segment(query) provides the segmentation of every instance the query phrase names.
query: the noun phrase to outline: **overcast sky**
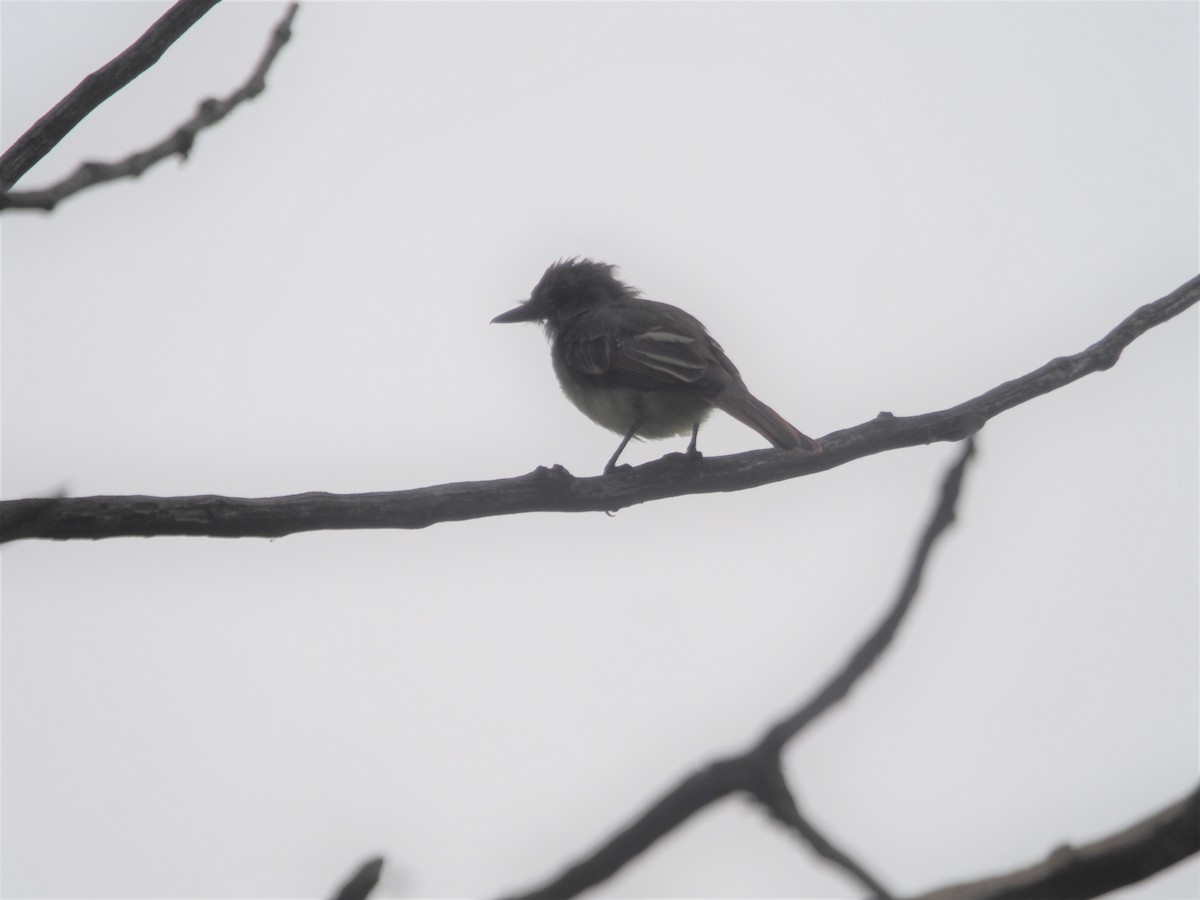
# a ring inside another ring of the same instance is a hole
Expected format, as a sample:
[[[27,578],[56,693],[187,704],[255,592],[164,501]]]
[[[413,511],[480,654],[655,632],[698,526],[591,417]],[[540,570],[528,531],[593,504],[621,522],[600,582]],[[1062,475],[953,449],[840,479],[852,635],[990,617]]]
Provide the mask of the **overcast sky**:
[[[2,496],[124,494],[269,496],[308,491],[381,491],[518,475],[557,462],[577,475],[598,475],[617,442],[560,396],[540,328],[488,322],[526,296],[549,262],[576,254],[609,261],[648,296],[687,308],[710,328],[760,397],[814,437],[874,418],[940,410],[1096,341],[1138,306],[1164,295],[1198,272],[1198,9],[1196,3],[304,4],[264,94],[198,139],[191,158],[68,199],[53,214],[5,213],[2,228]],[[583,853],[695,766],[745,747],[838,667],[890,602],[956,446],[897,450],[757,491],[675,499],[604,514],[538,514],[390,531],[303,534],[272,541],[172,538],[15,544],[3,548],[2,699],[3,894],[13,897],[298,897],[324,894],[369,853],[389,858],[379,897],[484,896],[534,885]],[[896,645],[843,705],[787,751],[788,776],[807,814],[897,893],[910,893],[1035,863],[1056,846],[1110,834],[1193,788],[1200,751],[1196,309],[1136,340],[1115,367],[997,417],[983,430],[958,515]],[[19,186],[43,187],[88,159],[115,159],[167,136],[205,97],[230,93],[252,69],[284,4],[226,2],[66,138]],[[597,896],[854,897],[857,888],[740,799],[703,813],[598,892]],[[4,146],[153,22],[166,4],[5,2],[0,3]],[[764,448],[759,435],[717,413],[699,436],[708,456]],[[1120,896],[1166,900],[1200,894],[1195,859]],[[684,449],[683,440],[633,445],[626,463]]]

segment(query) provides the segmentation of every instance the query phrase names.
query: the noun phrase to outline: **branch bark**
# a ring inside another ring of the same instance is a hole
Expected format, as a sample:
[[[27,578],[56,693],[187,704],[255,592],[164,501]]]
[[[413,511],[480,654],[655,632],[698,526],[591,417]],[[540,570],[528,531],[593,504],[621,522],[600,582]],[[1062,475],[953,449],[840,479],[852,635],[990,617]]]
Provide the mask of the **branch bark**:
[[[1012,873],[946,887],[912,898],[916,900],[957,900],[967,897],[977,900],[1072,900],[1101,896],[1123,886],[1139,882],[1200,851],[1200,787],[1184,798],[1115,834],[1076,848],[1067,845],[1054,849],[1042,863]]]
[[[253,72],[243,85],[223,100],[204,99],[194,116],[153,146],[112,163],[84,162],[70,176],[47,188],[30,191],[8,191],[11,186],[98,105],[156,62],[165,50],[219,0],[180,0],[134,44],[105,66],[88,76],[76,89],[36,123],[0,159],[3,191],[0,195],[0,209],[34,209],[49,211],[65,198],[94,185],[126,177],[136,177],[153,165],[175,154],[186,160],[198,132],[222,120],[237,106],[263,92],[267,72],[291,35],[291,25],[299,5],[290,3]]]
[[[654,500],[683,495],[741,490],[831,469],[862,457],[903,447],[964,439],[1002,412],[1116,364],[1123,349],[1144,332],[1182,313],[1200,300],[1200,275],[1159,300],[1139,308],[1098,341],[1075,355],[1057,358],[1035,370],[949,409],[905,418],[881,412],[873,421],[820,438],[826,451],[816,455],[768,450],[705,459],[697,463],[678,453],[635,468],[622,467],[608,476],[577,478],[558,465],[515,478],[450,484],[402,491],[341,495],[315,492],[275,498],[248,499],[207,495],[187,497],[111,496],[9,500],[0,503],[0,542],[21,539],[92,539],[129,536],[185,535],[223,537],[276,537],[312,530],[376,528],[425,528],[437,523],[535,511],[610,511]]]

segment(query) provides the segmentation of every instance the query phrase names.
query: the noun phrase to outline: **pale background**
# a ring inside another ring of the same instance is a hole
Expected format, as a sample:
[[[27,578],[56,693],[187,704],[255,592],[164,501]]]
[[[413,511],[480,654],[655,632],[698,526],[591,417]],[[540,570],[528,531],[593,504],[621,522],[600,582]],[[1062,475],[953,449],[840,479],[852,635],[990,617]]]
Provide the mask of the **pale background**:
[[[538,328],[487,324],[526,295],[550,261],[576,253],[610,261],[649,296],[686,307],[710,327],[760,396],[814,437],[890,411],[903,416],[947,407],[1087,344],[1197,272],[1198,5],[1138,4],[306,4],[263,96],[199,138],[191,159],[68,200],[54,213],[3,216],[3,495],[359,492],[513,476],[545,463],[597,475],[617,442],[560,397]],[[897,451],[757,491],[669,500],[606,515],[529,515],[398,531],[303,534],[274,541],[170,538],[9,545],[3,549],[3,892],[28,897],[277,897],[323,895],[370,852],[391,861],[379,896],[482,896],[532,885],[577,857],[696,765],[746,746],[836,668],[889,603],[955,446]],[[1182,796],[1198,779],[1197,316],[1194,310],[1134,343],[1115,368],[1005,414],[985,427],[959,512],[899,642],[850,699],[787,752],[788,772],[805,811],[895,890],[908,893],[1036,862],[1060,842],[1096,839]],[[163,138],[206,96],[229,93],[252,69],[283,4],[221,4],[132,86],[104,105],[21,183],[39,188],[88,158],[113,159]],[[859,890],[740,799],[701,815],[596,895],[855,897]],[[5,147],[79,81],[148,28],[164,4],[5,3],[0,6]],[[701,432],[701,451],[720,455],[764,446],[758,435],[719,415]],[[1200,893],[1195,860],[1122,896],[1175,899]],[[683,449],[683,440],[631,447],[633,464]]]

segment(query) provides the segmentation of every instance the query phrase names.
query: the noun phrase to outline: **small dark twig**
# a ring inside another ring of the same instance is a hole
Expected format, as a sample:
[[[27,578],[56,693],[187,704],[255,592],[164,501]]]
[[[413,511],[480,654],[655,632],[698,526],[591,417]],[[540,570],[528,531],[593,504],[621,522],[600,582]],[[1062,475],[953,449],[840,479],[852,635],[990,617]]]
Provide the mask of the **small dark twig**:
[[[747,489],[831,469],[862,457],[903,447],[963,439],[999,413],[1114,365],[1124,348],[1144,332],[1182,313],[1200,299],[1199,276],[1157,301],[1139,308],[1102,339],[1074,356],[1062,357],[950,409],[910,417],[880,416],[864,424],[820,438],[825,451],[820,454],[766,450],[721,457],[705,457],[702,465],[680,463],[681,453],[603,477],[577,478],[561,467],[542,468],[518,478],[449,484],[402,491],[346,495],[310,493],[274,498],[249,499],[205,495],[171,498],[132,496],[12,500],[0,502],[0,542],[25,538],[90,539],[127,536],[198,535],[217,537],[273,537],[313,530],[381,528],[425,528],[437,523],[537,511],[610,511],[667,497]]]
[[[861,865],[837,847],[801,815],[784,777],[780,756],[785,745],[816,718],[846,696],[854,684],[886,650],[914,600],[934,544],[955,520],[955,510],[967,464],[973,455],[973,440],[966,440],[961,455],[942,480],[939,503],[924,530],[903,585],[887,614],[839,672],[810,700],[768,730],[756,746],[741,755],[719,760],[692,774],[651,804],[637,819],[549,883],[516,896],[520,898],[557,898],[574,896],[606,880],[672,830],[710,804],[736,792],[754,797],[778,820],[811,845],[818,854],[844,869],[877,897],[887,898],[891,894]]]
[[[366,900],[378,882],[385,862],[384,857],[375,857],[364,862],[356,871],[339,889],[331,900]]]
[[[291,25],[299,6],[291,3],[282,19],[273,30],[271,39],[258,64],[244,84],[223,100],[209,98],[200,104],[194,116],[157,144],[116,162],[85,162],[65,179],[45,189],[26,191],[7,191],[8,187],[60,140],[84,115],[154,62],[182,32],[167,31],[165,36],[157,35],[155,30],[164,31],[163,22],[178,11],[195,14],[199,7],[212,7],[217,0],[181,0],[141,38],[116,59],[90,76],[70,95],[37,123],[4,155],[5,166],[12,155],[12,178],[5,167],[5,192],[0,195],[0,209],[25,209],[52,210],[62,200],[88,187],[125,177],[136,177],[153,165],[173,155],[186,159],[199,132],[225,118],[236,106],[262,93],[266,85],[266,74],[291,35]],[[55,115],[64,106],[68,112]]]

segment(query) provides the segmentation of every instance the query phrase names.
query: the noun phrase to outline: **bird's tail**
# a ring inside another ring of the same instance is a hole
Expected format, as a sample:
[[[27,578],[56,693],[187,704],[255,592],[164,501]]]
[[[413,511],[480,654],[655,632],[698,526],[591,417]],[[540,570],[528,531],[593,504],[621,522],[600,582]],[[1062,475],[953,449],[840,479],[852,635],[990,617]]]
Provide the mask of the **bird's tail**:
[[[742,385],[741,390],[731,387],[713,398],[714,405],[757,432],[769,441],[775,447],[781,449],[801,449],[815,453],[822,449],[819,443],[800,432],[771,408],[754,397]]]

